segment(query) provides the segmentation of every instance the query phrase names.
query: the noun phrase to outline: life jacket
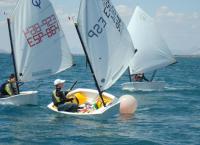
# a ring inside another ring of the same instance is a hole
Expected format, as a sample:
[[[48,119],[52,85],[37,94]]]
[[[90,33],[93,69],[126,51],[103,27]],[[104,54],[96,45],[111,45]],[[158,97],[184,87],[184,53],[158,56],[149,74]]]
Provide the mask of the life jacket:
[[[56,90],[55,89],[52,93],[53,100],[55,101],[54,104],[54,105],[58,106],[56,105],[61,104],[62,100],[61,102],[60,96],[59,98],[56,94]]]
[[[0,96],[8,95],[7,90],[6,92],[5,88],[8,82],[3,83],[0,87]]]

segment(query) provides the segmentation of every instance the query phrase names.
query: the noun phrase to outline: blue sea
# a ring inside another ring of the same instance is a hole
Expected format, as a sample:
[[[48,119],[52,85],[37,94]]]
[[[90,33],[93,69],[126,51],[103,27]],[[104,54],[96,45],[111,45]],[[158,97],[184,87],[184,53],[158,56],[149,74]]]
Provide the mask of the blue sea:
[[[57,75],[27,83],[22,86],[21,90],[39,90],[39,106],[22,106],[0,105],[0,145],[8,145],[12,144],[17,145],[87,145],[142,145],[200,145],[200,58],[178,57],[177,59],[178,63],[160,70],[157,73],[155,80],[161,80],[166,82],[167,86],[164,90],[156,91],[142,91],[134,92],[122,91],[121,86],[122,83],[129,81],[128,74],[127,72],[122,76],[120,80],[116,83],[107,91],[119,97],[125,94],[133,95],[138,100],[138,108],[134,115],[130,116],[122,116],[119,114],[102,119],[89,119],[85,118],[83,119],[66,116],[62,116],[50,111],[46,106],[51,102],[51,92],[53,88],[53,83],[54,79],[58,78],[67,80],[65,87],[70,88],[74,81],[78,80],[78,84],[74,88],[84,87],[85,88],[95,88],[95,86],[89,70],[86,66],[84,56],[77,56],[74,58],[75,66]],[[4,55],[0,54],[0,83],[6,80],[9,75],[13,70],[11,58],[9,55]]]

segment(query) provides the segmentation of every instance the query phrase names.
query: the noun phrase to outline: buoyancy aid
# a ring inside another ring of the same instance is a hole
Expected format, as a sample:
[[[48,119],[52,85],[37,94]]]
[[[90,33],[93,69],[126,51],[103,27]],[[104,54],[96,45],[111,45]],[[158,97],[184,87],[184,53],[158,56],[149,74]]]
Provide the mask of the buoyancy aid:
[[[3,83],[0,88],[0,93],[2,96],[6,95],[13,96],[11,95],[16,95],[17,94],[16,91],[15,87],[13,87],[13,84],[9,83],[9,81],[8,81],[4,83]]]
[[[52,93],[52,99],[54,103],[55,107],[56,106],[62,103],[61,98],[57,96],[56,91],[55,89]]]
[[[0,87],[0,94],[1,96],[6,95],[7,95],[7,93],[5,89],[5,87],[7,83],[6,81],[5,83],[3,83]]]

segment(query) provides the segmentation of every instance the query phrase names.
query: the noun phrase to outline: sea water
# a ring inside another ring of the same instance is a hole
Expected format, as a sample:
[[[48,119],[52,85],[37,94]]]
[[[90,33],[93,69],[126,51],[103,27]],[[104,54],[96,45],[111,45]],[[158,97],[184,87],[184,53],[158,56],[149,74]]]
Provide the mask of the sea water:
[[[26,83],[21,88],[21,90],[35,90],[39,91],[39,106],[24,106],[0,105],[0,144],[5,145],[9,144],[20,145],[22,144],[27,145],[31,144],[42,145],[52,145],[56,144],[61,145],[99,145],[110,145],[114,144],[125,145],[123,144],[132,145],[200,145],[200,58],[177,58],[178,63],[160,70],[156,74],[155,80],[165,81],[167,86],[164,90],[156,91],[142,91],[134,92],[122,91],[121,84],[129,81],[128,75],[127,71],[119,81],[107,91],[119,97],[125,94],[133,95],[138,100],[138,108],[134,115],[130,116],[124,116],[117,114],[108,118],[100,119],[78,118],[66,116],[62,116],[50,111],[46,106],[51,102],[51,92],[53,89],[53,82],[55,78],[66,79],[65,89],[70,88],[74,81],[79,80],[75,88],[83,87],[84,88],[96,88],[88,67],[86,67],[85,58],[82,56],[76,56],[74,60],[75,66],[57,75]],[[11,58],[9,55],[0,55],[0,83],[4,82],[13,70]]]

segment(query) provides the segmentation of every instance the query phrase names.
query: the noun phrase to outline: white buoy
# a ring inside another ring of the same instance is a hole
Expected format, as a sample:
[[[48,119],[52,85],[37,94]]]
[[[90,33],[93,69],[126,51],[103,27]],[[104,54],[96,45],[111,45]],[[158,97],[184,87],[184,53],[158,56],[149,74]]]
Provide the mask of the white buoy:
[[[134,114],[135,110],[136,112],[137,106],[137,101],[133,96],[129,95],[124,95],[120,97],[120,113],[123,114]]]

